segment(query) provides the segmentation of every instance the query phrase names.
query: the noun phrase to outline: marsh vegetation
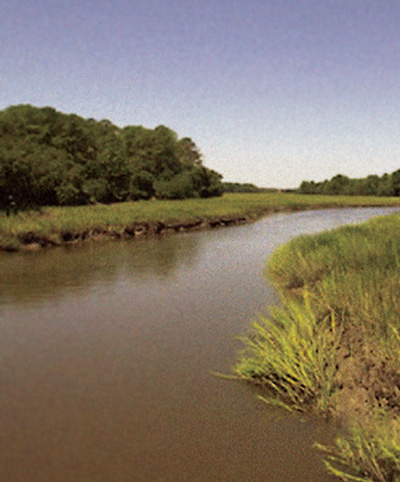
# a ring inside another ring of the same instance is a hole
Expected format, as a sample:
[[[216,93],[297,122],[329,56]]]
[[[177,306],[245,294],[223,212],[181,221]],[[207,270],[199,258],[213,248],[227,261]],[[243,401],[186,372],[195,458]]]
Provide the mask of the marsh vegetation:
[[[15,251],[26,245],[48,246],[97,237],[130,237],[140,234],[150,234],[196,228],[222,226],[250,221],[273,212],[334,207],[375,206],[395,206],[400,204],[400,198],[332,196],[303,195],[277,192],[266,193],[226,194],[219,198],[176,200],[155,200],[105,204],[100,203],[88,206],[64,206],[42,207],[38,209],[21,211],[16,215],[7,217],[5,211],[0,211],[0,249],[11,251]]]
[[[313,236],[301,236],[280,247],[270,258],[267,269],[269,279],[276,285],[282,297],[282,306],[271,310],[271,314],[258,320],[243,339],[245,347],[234,370],[239,377],[260,385],[265,391],[263,398],[269,403],[282,405],[291,410],[305,411],[314,410],[338,421],[344,433],[333,447],[320,447],[326,454],[326,464],[330,472],[347,481],[389,482],[400,480],[400,441],[398,429],[400,425],[400,303],[399,299],[400,277],[400,215],[394,214],[386,217],[373,219],[362,225],[348,226]]]

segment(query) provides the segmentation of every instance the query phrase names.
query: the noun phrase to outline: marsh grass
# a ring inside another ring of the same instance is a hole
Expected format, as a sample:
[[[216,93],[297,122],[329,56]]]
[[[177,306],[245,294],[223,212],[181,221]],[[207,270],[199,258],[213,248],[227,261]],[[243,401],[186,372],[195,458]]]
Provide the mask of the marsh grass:
[[[376,410],[373,423],[368,425],[354,424],[349,428],[347,436],[338,437],[334,447],[327,447],[319,444],[315,446],[325,454],[325,464],[329,472],[335,475],[344,481],[375,482],[400,482],[400,419],[396,418],[390,419],[380,410]]]
[[[330,472],[347,481],[391,482],[400,480],[400,298],[400,215],[395,214],[371,220],[361,225],[349,226],[311,236],[301,236],[281,247],[270,258],[266,272],[282,294],[283,306],[256,324],[243,340],[245,347],[234,370],[243,378],[269,388],[266,398],[270,402],[298,410],[316,409],[339,417],[350,424],[346,436],[340,436],[333,447],[321,447],[327,456],[326,464]],[[358,426],[351,423],[352,418],[359,420]]]
[[[319,410],[327,414],[330,409],[330,398],[334,389],[334,380],[336,353],[340,338],[335,322],[334,317],[328,315],[325,319],[318,321],[308,303],[302,304],[295,301],[288,301],[284,308],[275,308],[271,313],[270,317],[263,317],[253,325],[248,335],[242,339],[246,348],[242,353],[238,364],[234,367],[234,371],[240,378],[250,381],[254,381],[266,389],[265,395],[261,397],[268,404],[281,405],[290,410],[304,411],[314,405],[318,406]]]
[[[122,234],[126,228],[136,224],[151,223],[185,223],[202,222],[207,223],[222,218],[245,217],[248,221],[272,212],[333,207],[364,206],[391,206],[400,205],[400,198],[301,195],[277,192],[276,193],[227,194],[220,198],[202,199],[191,199],[179,201],[148,201],[130,202],[107,205],[100,204],[91,206],[67,207],[50,207],[29,211],[20,211],[18,215],[7,218],[4,212],[0,212],[0,247],[7,246],[17,248],[29,238],[28,234],[35,239],[42,239],[52,244],[59,244],[62,240],[60,234],[64,232],[89,234],[98,231]]]
[[[270,259],[267,270],[269,276],[285,296],[291,296],[291,293],[307,291],[314,312],[319,315],[332,311],[343,324],[355,323],[364,328],[374,337],[383,341],[385,345],[390,345],[393,340],[397,345],[398,339],[393,337],[393,333],[400,329],[399,311],[400,267],[400,239],[397,235],[400,228],[400,217],[396,214],[382,218],[374,219],[362,225],[348,226],[310,237],[303,236],[280,248]]]

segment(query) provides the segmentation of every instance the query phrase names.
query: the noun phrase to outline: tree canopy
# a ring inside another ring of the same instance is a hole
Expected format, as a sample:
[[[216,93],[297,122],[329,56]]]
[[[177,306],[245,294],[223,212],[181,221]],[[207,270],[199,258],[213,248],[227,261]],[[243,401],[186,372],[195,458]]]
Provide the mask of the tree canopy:
[[[386,196],[400,196],[400,170],[397,170],[390,174],[385,174],[381,176],[375,175],[370,175],[365,178],[353,179],[341,174],[336,175],[330,179],[321,182],[307,181],[302,182],[297,191],[304,194],[317,194],[340,195],[363,195]]]
[[[118,127],[108,120],[85,119],[75,114],[64,114],[51,107],[39,108],[29,105],[17,105],[0,111],[0,206],[5,206],[11,196],[20,206],[45,205],[76,205],[97,202],[109,203],[130,200],[148,199],[152,197],[163,199],[180,199],[188,197],[206,197],[222,195],[222,175],[203,166],[201,152],[189,137],[179,138],[176,132],[162,125],[152,129],[139,126]]]
[[[274,188],[265,188],[259,187],[251,183],[226,182],[223,182],[223,186],[224,192],[229,193],[249,193],[270,192],[274,192],[278,190]]]

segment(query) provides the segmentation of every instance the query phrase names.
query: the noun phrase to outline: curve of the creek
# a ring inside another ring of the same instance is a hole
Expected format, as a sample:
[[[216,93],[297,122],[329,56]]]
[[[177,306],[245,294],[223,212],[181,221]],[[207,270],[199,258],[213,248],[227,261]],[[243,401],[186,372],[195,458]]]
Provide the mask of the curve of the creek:
[[[394,209],[364,208],[301,212],[272,215],[252,224],[229,228],[180,234],[136,241],[109,241],[62,247],[33,253],[0,254],[0,482],[19,482],[326,482],[334,480],[326,474],[319,454],[311,448],[315,441],[326,443],[333,438],[332,428],[313,417],[300,418],[268,407],[256,398],[252,386],[215,377],[212,372],[229,373],[241,346],[236,337],[246,331],[250,321],[280,300],[262,275],[266,259],[282,243],[299,234],[315,232],[389,213]]]

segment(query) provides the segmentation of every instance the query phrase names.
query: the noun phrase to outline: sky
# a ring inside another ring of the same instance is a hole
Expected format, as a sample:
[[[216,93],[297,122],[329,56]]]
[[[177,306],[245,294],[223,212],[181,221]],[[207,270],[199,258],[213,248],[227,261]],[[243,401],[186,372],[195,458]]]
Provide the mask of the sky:
[[[162,124],[176,131],[180,137],[191,137],[202,153],[204,165],[222,173],[225,181],[253,183],[261,187],[297,188],[303,180],[321,181],[340,173],[354,178],[400,170],[400,0],[0,0],[0,110],[19,103],[53,107],[65,113],[75,113],[86,118],[108,119],[118,126],[137,125],[153,128]]]

